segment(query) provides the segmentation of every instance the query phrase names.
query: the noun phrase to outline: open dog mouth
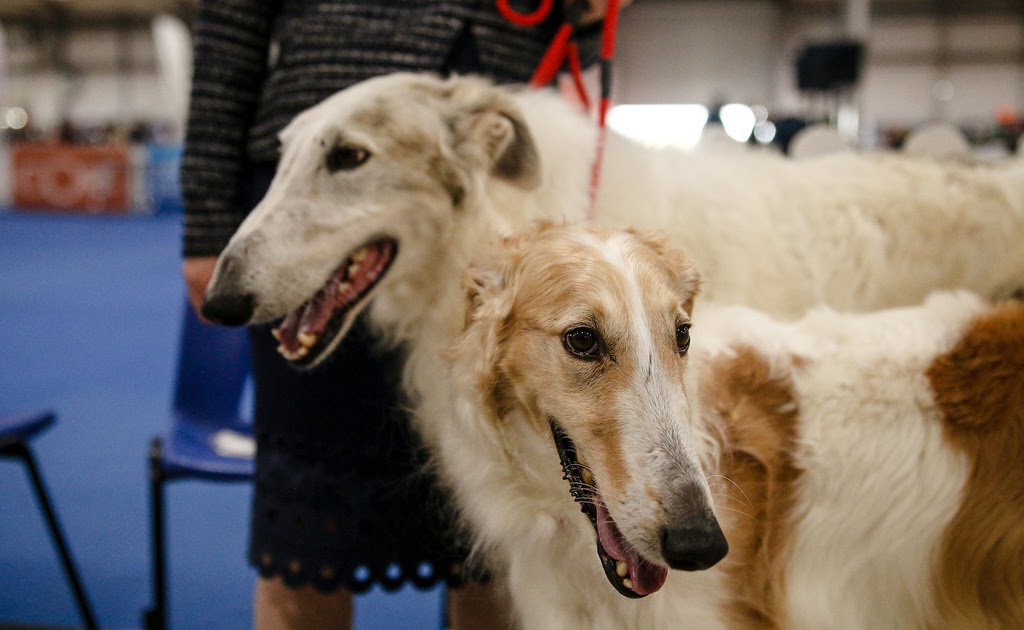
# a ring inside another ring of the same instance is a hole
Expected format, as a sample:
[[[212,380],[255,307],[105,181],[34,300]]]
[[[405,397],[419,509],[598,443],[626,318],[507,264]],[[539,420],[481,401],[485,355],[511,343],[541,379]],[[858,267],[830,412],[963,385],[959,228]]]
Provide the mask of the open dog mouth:
[[[645,559],[625,538],[608,511],[587,465],[578,452],[574,443],[554,418],[549,421],[563,472],[563,478],[569,482],[569,491],[574,500],[580,504],[581,510],[590,520],[597,534],[597,553],[608,580],[619,593],[629,598],[639,598],[658,591],[667,579],[668,569]]]
[[[397,252],[397,243],[392,239],[385,238],[367,243],[348,256],[312,298],[286,315],[282,322],[272,332],[279,342],[278,351],[288,360],[300,366],[307,366],[316,362],[331,346],[333,340],[347,328],[372,290],[386,274]]]

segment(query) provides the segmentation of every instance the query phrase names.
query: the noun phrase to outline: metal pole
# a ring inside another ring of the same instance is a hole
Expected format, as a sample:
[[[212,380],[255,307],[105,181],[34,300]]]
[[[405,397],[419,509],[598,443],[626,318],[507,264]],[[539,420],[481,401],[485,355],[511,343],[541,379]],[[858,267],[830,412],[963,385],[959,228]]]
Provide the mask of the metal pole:
[[[856,39],[862,41],[867,39],[869,33],[870,23],[870,0],[846,0],[844,11],[844,28],[846,35],[852,39]]]
[[[166,630],[167,625],[164,523],[163,477],[160,462],[161,442],[159,438],[154,438],[150,447],[148,465],[150,493],[152,576],[152,606],[144,612],[143,624],[146,630]]]
[[[836,127],[839,134],[849,142],[858,145],[859,141],[861,109],[860,97],[859,82],[842,91],[838,98],[838,104],[836,112]],[[844,7],[843,25],[845,34],[850,40],[866,44],[868,38],[870,26],[870,0],[846,0]]]

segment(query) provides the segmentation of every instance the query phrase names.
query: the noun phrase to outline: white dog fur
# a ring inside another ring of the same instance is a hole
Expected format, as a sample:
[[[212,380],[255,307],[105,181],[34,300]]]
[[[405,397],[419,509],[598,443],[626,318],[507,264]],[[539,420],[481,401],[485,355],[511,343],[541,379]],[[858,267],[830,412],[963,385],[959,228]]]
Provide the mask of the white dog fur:
[[[698,306],[693,316],[693,341],[687,357],[675,356],[674,324],[693,301],[697,275],[683,258],[646,236],[549,227],[513,241],[469,273],[469,322],[451,354],[455,415],[428,421],[443,424],[440,458],[478,535],[505,567],[522,627],[543,629],[698,628],[1009,628],[1024,625],[1024,493],[1019,463],[1024,455],[1024,304],[991,307],[970,293],[934,294],[923,306],[848,316],[820,307],[796,323],[782,323],[745,307]],[[594,530],[569,498],[546,422],[557,418],[575,442],[609,512],[627,538],[652,560],[665,562],[644,548],[644,526],[664,524],[668,494],[684,477],[672,462],[689,461],[709,474],[717,515],[733,548],[726,560],[704,573],[671,572],[662,590],[639,601],[626,599],[609,586],[594,551]],[[602,341],[603,357],[583,361],[565,346],[564,332],[581,325],[592,327]]]
[[[283,150],[280,169],[264,201],[248,216],[224,252],[208,293],[209,316],[237,323],[268,321],[295,309],[311,297],[347,257],[368,242],[386,236],[397,240],[399,249],[371,309],[373,319],[402,341],[427,317],[437,317],[448,327],[458,320],[457,277],[475,253],[541,219],[581,220],[585,215],[595,136],[594,124],[555,93],[545,90],[511,91],[472,77],[443,80],[424,75],[396,74],[369,80],[339,93],[300,115],[282,134]],[[707,281],[706,296],[718,302],[737,302],[792,317],[819,303],[859,310],[916,303],[935,288],[969,288],[989,297],[1007,296],[1024,288],[1024,165],[1014,161],[1002,166],[946,164],[896,155],[837,155],[798,161],[765,154],[690,157],[681,152],[650,150],[610,133],[593,220],[600,225],[649,229],[663,235],[697,261]],[[361,151],[364,159],[334,172],[324,164],[333,150]],[[310,362],[327,355],[339,337],[330,338]],[[241,309],[227,297],[248,296],[252,303]]]
[[[542,218],[578,220],[585,216],[591,156],[596,135],[592,124],[552,92],[501,90],[480,79],[393,75],[356,85],[300,115],[282,135],[284,147],[279,171],[265,199],[247,218],[222,255],[207,295],[205,314],[213,320],[241,324],[316,310],[304,305],[329,282],[344,296],[345,318],[311,340],[297,362],[313,365],[331,353],[356,313],[368,303],[371,321],[388,340],[407,345],[406,382],[425,440],[443,454],[442,464],[452,483],[463,481],[464,468],[450,459],[451,380],[441,355],[466,318],[459,276],[473,258]],[[991,298],[1010,295],[1024,286],[1024,166],[963,166],[892,156],[838,155],[796,162],[765,155],[692,158],[668,151],[649,151],[610,134],[594,218],[601,225],[646,227],[691,254],[703,272],[707,298],[751,305],[789,318],[822,301],[842,310],[917,303],[934,288],[967,287]],[[684,596],[688,603],[721,598],[720,584],[708,573]],[[474,526],[488,532],[488,514],[468,509]],[[366,291],[338,290],[355,278]],[[577,589],[570,576],[562,574],[564,589]],[[359,263],[367,250],[373,265]],[[397,252],[376,244],[385,239]]]

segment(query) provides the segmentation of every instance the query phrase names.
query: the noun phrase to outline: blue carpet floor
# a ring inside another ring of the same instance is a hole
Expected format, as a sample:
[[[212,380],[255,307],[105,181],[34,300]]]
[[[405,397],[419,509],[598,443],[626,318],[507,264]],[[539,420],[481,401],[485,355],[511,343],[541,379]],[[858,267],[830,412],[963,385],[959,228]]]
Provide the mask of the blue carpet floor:
[[[138,628],[141,610],[149,604],[148,510],[144,459],[149,439],[166,428],[183,285],[179,273],[179,217],[102,217],[0,212],[0,412],[51,408],[59,414],[58,424],[32,442],[101,625],[106,628]],[[168,487],[168,521],[170,620],[172,629],[232,630],[250,627],[253,572],[245,562],[250,487],[246,484],[228,485],[182,481]],[[21,466],[10,460],[0,460],[0,623],[76,626],[80,620]],[[407,589],[392,595],[374,591],[356,600],[357,630],[434,629],[440,624],[441,591],[422,593]]]

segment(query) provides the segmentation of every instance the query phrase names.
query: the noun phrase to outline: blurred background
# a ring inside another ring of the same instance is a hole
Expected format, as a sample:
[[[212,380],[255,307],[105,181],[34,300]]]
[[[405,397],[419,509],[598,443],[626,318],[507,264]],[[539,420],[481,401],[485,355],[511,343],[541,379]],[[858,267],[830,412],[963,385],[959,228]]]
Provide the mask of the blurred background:
[[[179,272],[181,203],[177,177],[191,68],[190,27],[197,0],[0,0],[0,414],[39,409],[55,410],[58,423],[31,442],[100,626],[137,629],[151,598],[146,454],[150,439],[168,428],[184,287]],[[610,125],[645,142],[708,151],[759,150],[784,152],[795,158],[831,150],[919,152],[966,160],[1015,160],[1024,109],[1024,5],[1018,0],[637,0],[622,15]],[[170,623],[173,628],[246,628],[250,626],[253,573],[245,563],[250,492],[247,483],[171,485],[167,494]],[[80,626],[75,601],[20,462],[0,457],[0,628]],[[438,628],[441,591],[393,593],[374,590],[357,601],[357,628]]]

